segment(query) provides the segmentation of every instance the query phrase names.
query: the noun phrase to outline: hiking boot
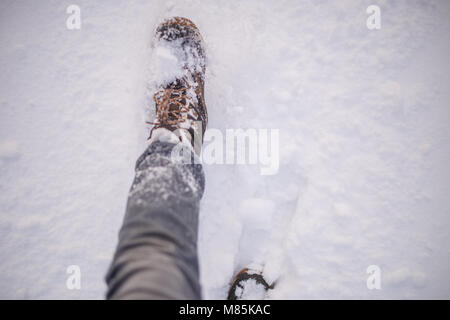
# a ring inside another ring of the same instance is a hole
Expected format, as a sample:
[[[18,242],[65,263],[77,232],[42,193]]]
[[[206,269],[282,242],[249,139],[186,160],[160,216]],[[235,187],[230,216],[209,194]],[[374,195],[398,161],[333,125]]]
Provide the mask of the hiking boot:
[[[269,289],[273,289],[274,284],[270,285],[265,280],[260,272],[246,268],[243,268],[235,277],[231,286],[229,290],[227,300],[259,300],[264,299],[266,294]]]
[[[166,20],[157,27],[154,45],[169,48],[176,58],[178,67],[175,78],[166,83],[157,83],[158,89],[153,98],[156,112],[156,121],[147,123],[154,125],[150,132],[149,140],[153,135],[156,129],[164,128],[172,132],[182,141],[187,138],[198,155],[199,154],[208,120],[204,94],[204,86],[206,65],[205,64],[205,52],[202,38],[198,29],[193,22],[185,18],[174,17]]]

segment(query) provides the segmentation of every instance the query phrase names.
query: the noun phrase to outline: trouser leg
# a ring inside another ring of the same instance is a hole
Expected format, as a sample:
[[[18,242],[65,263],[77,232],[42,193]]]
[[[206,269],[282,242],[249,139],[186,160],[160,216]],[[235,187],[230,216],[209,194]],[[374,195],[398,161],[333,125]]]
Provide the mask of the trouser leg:
[[[170,153],[176,144],[157,141],[152,143],[138,160],[136,166],[136,175],[130,191],[124,220],[119,235],[119,242],[110,268],[106,277],[108,288],[107,299],[201,299],[201,293],[197,252],[197,240],[199,205],[204,189],[204,174],[201,164],[183,164],[173,160]]]

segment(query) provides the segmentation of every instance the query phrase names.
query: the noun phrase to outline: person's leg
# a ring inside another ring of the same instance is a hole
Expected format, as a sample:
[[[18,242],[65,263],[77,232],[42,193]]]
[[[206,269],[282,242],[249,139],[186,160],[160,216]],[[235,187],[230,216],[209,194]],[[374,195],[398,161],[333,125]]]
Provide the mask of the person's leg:
[[[106,279],[108,286],[107,299],[201,299],[201,293],[197,253],[197,238],[199,203],[204,190],[204,176],[201,164],[185,164],[179,163],[171,157],[171,152],[175,144],[155,140],[138,160],[136,166],[136,175],[130,191],[125,218],[119,236],[119,243]]]
[[[119,236],[119,241],[114,258],[106,279],[108,286],[107,299],[201,299],[197,252],[197,238],[199,203],[204,190],[204,177],[202,166],[195,160],[200,151],[208,119],[204,95],[204,78],[206,68],[203,41],[198,29],[193,22],[185,18],[173,17],[162,22],[156,29],[154,43],[155,51],[159,46],[165,52],[169,50],[177,62],[178,72],[174,73],[170,80],[162,77],[157,85],[154,97],[156,118],[149,138],[151,144],[137,162],[135,179],[130,191],[125,218]],[[172,157],[172,150],[177,150],[178,157]],[[174,146],[185,146],[181,150]]]

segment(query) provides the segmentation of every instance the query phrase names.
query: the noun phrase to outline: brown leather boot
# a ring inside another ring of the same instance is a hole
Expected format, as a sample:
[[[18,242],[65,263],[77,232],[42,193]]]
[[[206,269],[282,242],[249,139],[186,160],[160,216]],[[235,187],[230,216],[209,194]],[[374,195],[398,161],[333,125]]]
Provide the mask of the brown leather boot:
[[[154,99],[156,111],[156,118],[155,122],[149,123],[155,125],[151,130],[149,139],[151,138],[154,131],[159,128],[164,128],[176,134],[181,138],[180,132],[187,132],[192,145],[195,151],[199,153],[203,140],[203,136],[206,129],[208,118],[204,95],[204,82],[206,66],[203,40],[198,29],[193,22],[185,18],[178,17],[174,17],[166,20],[157,27],[155,37],[156,44],[163,42],[163,44],[172,47],[179,53],[178,57],[182,63],[182,69],[179,76],[171,82],[167,84],[158,84],[159,88],[154,95]]]

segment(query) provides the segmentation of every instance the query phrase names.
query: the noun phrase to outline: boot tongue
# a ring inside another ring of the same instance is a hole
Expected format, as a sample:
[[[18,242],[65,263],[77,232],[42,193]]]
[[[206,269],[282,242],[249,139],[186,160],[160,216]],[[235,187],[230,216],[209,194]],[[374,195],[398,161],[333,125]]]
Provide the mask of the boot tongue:
[[[183,88],[183,83],[180,79],[176,79],[176,80],[168,84],[167,88],[174,89],[179,89]]]
[[[183,96],[183,98],[179,98],[181,96],[186,94],[186,89],[183,81],[179,79],[177,79],[170,84],[166,87],[178,91],[172,91],[170,97],[171,98],[177,98],[179,99],[176,99],[177,103],[172,102],[169,106],[169,111],[177,110],[180,109],[180,105],[178,103],[184,105],[186,104],[186,100]]]

